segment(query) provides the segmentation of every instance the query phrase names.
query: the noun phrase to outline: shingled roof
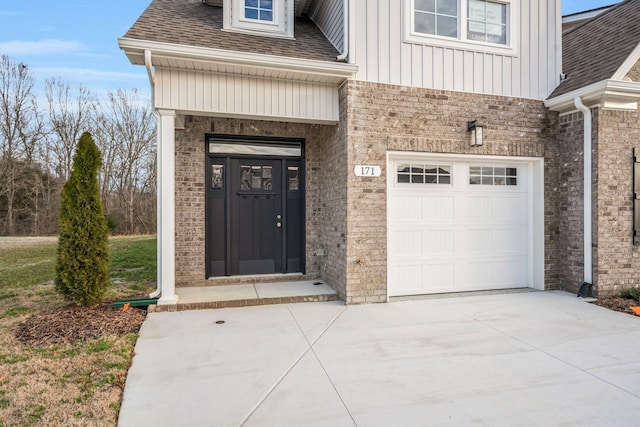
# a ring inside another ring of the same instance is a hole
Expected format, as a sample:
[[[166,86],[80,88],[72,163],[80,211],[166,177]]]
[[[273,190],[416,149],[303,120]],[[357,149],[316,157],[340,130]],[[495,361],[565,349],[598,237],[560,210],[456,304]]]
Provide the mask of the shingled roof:
[[[600,81],[612,78],[615,73],[631,54],[640,42],[640,0],[627,0],[563,35],[563,71],[569,77],[559,85],[549,98],[553,98]]]
[[[295,18],[295,40],[277,38],[223,31],[223,8],[209,6],[198,0],[154,0],[147,8],[124,36],[123,38],[226,50],[334,62],[339,53],[311,20],[305,17]]]

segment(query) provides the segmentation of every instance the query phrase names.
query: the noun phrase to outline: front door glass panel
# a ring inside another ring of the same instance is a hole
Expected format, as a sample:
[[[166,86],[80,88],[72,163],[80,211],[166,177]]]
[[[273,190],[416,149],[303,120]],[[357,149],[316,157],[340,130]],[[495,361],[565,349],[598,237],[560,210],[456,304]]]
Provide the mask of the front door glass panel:
[[[240,165],[240,190],[256,190],[273,191],[273,167],[266,165]]]
[[[211,190],[222,190],[224,187],[224,165],[213,164],[211,167]]]

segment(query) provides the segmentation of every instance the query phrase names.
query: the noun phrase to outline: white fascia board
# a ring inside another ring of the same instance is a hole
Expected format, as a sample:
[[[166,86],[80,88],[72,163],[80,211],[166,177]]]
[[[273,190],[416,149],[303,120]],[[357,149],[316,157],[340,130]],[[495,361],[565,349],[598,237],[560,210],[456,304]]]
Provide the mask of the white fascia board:
[[[209,63],[214,62],[228,65],[252,67],[277,71],[290,71],[312,75],[337,77],[343,79],[353,78],[358,70],[358,66],[354,64],[294,58],[209,48],[189,46],[158,42],[146,41],[124,38],[118,38],[119,47],[127,54],[144,55],[144,50],[149,50],[153,56],[168,57]]]
[[[632,109],[637,108],[637,103],[640,99],[640,83],[614,80],[604,80],[570,92],[544,101],[545,106],[553,111],[563,112],[575,110],[574,99],[578,97],[582,98],[585,104],[589,106],[593,106],[593,104],[601,104],[606,107],[607,102],[619,109]]]
[[[617,80],[623,80],[631,69],[640,59],[640,42],[632,52],[627,58],[621,65],[616,72],[612,77],[612,79]]]

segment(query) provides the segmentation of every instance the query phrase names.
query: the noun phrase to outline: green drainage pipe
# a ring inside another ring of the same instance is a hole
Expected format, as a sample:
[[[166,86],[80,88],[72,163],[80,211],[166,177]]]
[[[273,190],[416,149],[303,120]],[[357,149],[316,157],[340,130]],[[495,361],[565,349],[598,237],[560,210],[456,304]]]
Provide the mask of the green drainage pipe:
[[[134,307],[143,306],[153,305],[157,304],[158,298],[139,298],[137,299],[129,299],[119,300],[112,303],[107,307],[112,308],[120,308],[127,304]]]

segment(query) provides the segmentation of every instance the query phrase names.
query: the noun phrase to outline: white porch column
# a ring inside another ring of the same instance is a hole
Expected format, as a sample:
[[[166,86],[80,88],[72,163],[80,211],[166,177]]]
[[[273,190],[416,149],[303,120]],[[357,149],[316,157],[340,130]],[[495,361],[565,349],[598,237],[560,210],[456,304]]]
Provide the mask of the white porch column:
[[[175,115],[175,111],[158,109],[158,126],[157,157],[158,177],[157,204],[158,208],[157,229],[158,238],[157,242],[158,260],[158,283],[161,295],[157,305],[165,305],[176,304],[178,300],[175,290]]]

